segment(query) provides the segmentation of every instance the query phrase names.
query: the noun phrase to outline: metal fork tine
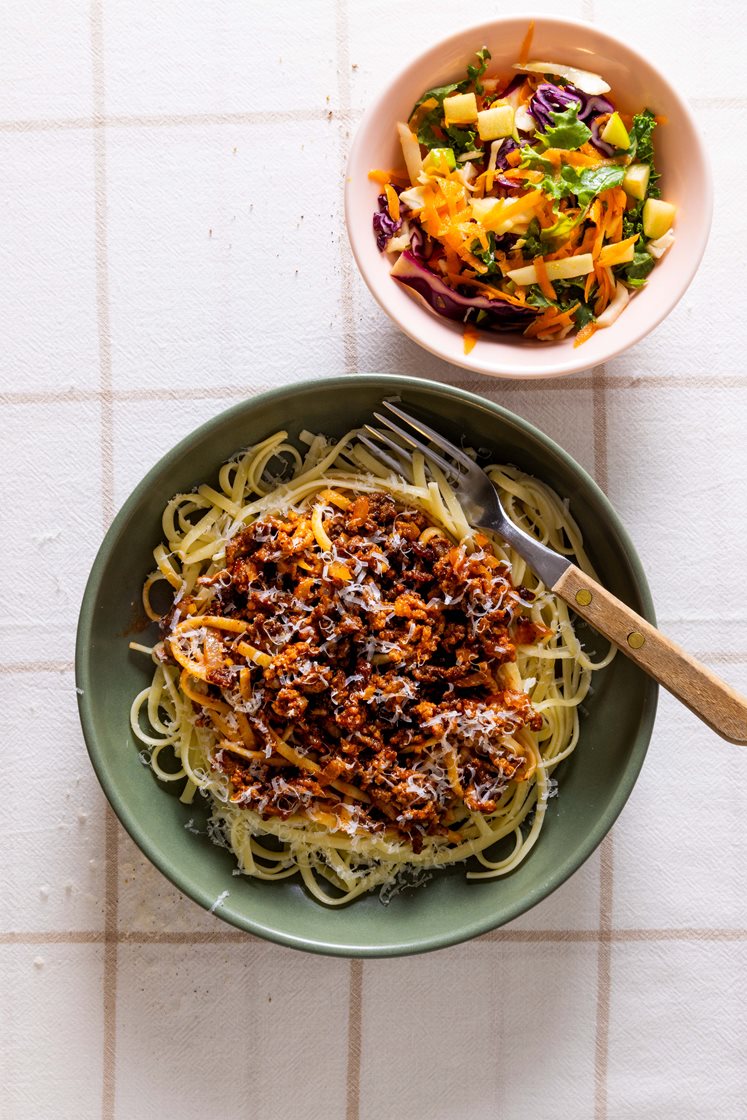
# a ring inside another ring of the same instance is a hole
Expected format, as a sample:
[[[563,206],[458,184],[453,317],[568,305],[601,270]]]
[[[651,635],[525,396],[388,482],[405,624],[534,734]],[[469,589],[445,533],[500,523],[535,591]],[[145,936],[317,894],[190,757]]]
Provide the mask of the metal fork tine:
[[[397,455],[401,456],[405,464],[409,467],[411,459],[411,452],[409,448],[397,443],[387,435],[387,433],[366,423],[365,428],[373,437],[375,441],[379,441],[392,450]]]
[[[359,434],[358,439],[375,458],[389,468],[396,475],[406,474],[406,477],[412,478],[406,459],[400,462],[395,461],[395,459],[383,450],[364,435]]]
[[[474,471],[476,463],[460,449],[437,432],[421,421],[413,417],[389,401],[385,400],[381,403],[401,420],[455,459],[459,464],[469,471]],[[434,452],[428,452],[433,458]]]
[[[448,476],[459,477],[459,472],[453,463],[448,462],[436,452],[409,433],[402,429],[387,417],[379,413],[374,413],[375,418],[386,426],[415,449],[421,451],[425,457],[438,465]]]

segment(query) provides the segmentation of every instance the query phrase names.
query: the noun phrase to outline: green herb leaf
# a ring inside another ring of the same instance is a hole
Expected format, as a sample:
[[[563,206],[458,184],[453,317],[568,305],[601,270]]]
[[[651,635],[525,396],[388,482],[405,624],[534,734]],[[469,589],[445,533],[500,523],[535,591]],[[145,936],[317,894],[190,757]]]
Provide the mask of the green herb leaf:
[[[433,99],[438,102],[438,106],[430,110],[428,118],[438,111],[439,120],[435,123],[441,125],[443,121],[442,103],[445,98],[454,94],[465,91],[473,81],[477,93],[483,93],[483,88],[479,80],[487,69],[487,63],[491,56],[490,51],[484,46],[480,51],[475,53],[479,64],[467,66],[467,77],[458,82],[432,88],[423,93],[413,107],[408,119],[411,120],[416,111],[429,99]]]
[[[529,288],[527,295],[527,303],[532,306],[542,309],[550,307],[559,307],[558,301],[549,300],[535,284]]]
[[[624,213],[623,218],[623,231],[622,235],[623,239],[627,239],[637,233],[642,240],[643,236],[643,199],[632,208]]]
[[[588,206],[597,195],[610,188],[620,186],[624,178],[624,167],[615,165],[578,169],[566,166],[562,168],[561,179],[568,185],[570,192],[575,195],[580,206]]]
[[[555,173],[553,164],[534,149],[530,147],[522,147],[520,150],[521,160],[520,167],[535,170],[541,170],[547,176],[551,176]]]
[[[544,242],[555,240],[567,237],[574,228],[582,221],[585,216],[585,210],[581,210],[576,216],[565,214],[561,214],[553,225],[542,230],[541,235]]]
[[[476,94],[483,94],[484,88],[480,80],[487,70],[487,65],[492,56],[487,47],[484,47],[476,52],[476,57],[478,61],[478,65],[468,65],[467,70],[468,77],[474,83]]]
[[[467,84],[467,80],[462,80],[461,82],[448,84],[440,87],[435,87],[425,92],[414,105],[411,111],[409,119],[411,119],[420,106],[430,99],[436,100],[440,106],[445,98],[464,89]],[[430,112],[435,112],[435,107]],[[444,115],[441,110],[441,117]]]
[[[645,108],[643,112],[634,116],[632,126],[630,131],[631,145],[628,151],[633,161],[640,162],[653,163],[654,159],[653,142],[652,134],[656,124],[655,116],[651,110]]]
[[[626,171],[620,165],[603,165],[596,167],[576,169],[567,165],[562,168],[560,175],[556,176],[552,164],[533,149],[525,147],[521,149],[521,166],[543,171],[544,178],[537,186],[551,198],[557,200],[574,194],[582,208],[588,206],[595,196],[607,189],[621,185]]]
[[[596,317],[591,306],[581,301],[574,313],[574,320],[576,327],[580,330],[590,322],[595,321]]]
[[[578,102],[561,112],[549,112],[553,124],[541,133],[542,142],[548,147],[569,150],[577,149],[590,139],[592,134],[587,125],[578,120],[578,113],[581,106]]]
[[[444,128],[445,133],[450,141],[456,157],[460,156],[467,152],[474,150],[477,142],[477,135],[474,130],[462,128],[454,125],[449,125]]]
[[[546,248],[541,241],[541,230],[539,221],[534,217],[529,224],[527,231],[523,238],[522,255],[526,258],[533,258],[543,254]]]
[[[496,241],[496,235],[494,231],[487,231],[488,246],[487,250],[482,248],[480,241],[474,241],[470,247],[471,253],[486,266],[488,271],[483,276],[492,276],[501,274],[500,268],[495,259]]]
[[[632,261],[622,266],[618,266],[612,271],[630,287],[642,287],[655,265],[655,260],[647,250],[636,251]]]
[[[421,123],[418,129],[417,136],[419,143],[431,149],[445,146],[445,135],[441,126],[442,118],[443,115],[440,106],[429,112]]]
[[[581,276],[561,280],[553,281],[553,286],[561,301],[565,301],[567,307],[578,301],[583,295],[586,283],[587,276]]]
[[[630,132],[631,142],[628,152],[631,162],[646,163],[650,166],[650,174],[646,197],[660,198],[660,190],[657,185],[660,176],[655,167],[655,157],[653,143],[653,132],[656,126],[655,116],[651,110],[645,109],[643,113],[634,115]]]
[[[583,296],[585,277],[580,279],[580,284],[569,281],[556,281],[552,283],[558,297],[556,300],[548,300],[538,286],[534,285],[529,288],[527,294],[527,303],[539,309],[545,309],[549,307],[555,307],[564,312],[575,306],[573,318],[578,330],[588,323],[596,319],[592,307],[584,301]],[[578,286],[582,290],[574,291]]]

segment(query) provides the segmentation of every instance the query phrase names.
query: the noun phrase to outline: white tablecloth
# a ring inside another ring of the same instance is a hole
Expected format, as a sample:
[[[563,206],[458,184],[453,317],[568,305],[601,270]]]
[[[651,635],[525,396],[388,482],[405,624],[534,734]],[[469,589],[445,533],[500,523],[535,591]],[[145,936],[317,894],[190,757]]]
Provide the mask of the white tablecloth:
[[[5,790],[0,881],[0,1115],[9,1120],[220,1116],[280,1120],[524,1120],[741,1120],[746,1116],[747,751],[723,743],[664,695],[648,759],[626,810],[599,852],[555,895],[510,927],[465,946],[415,959],[365,962],[314,958],[243,936],[183,898],[145,861],[108,810],[82,747],[72,672],[74,628],[86,574],[110,517],[149,466],[182,435],[224,407],[273,384],[358,370],[417,374],[468,387],[526,416],[562,443],[603,484],[631,533],[650,577],[661,625],[739,687],[747,688],[747,377],[745,373],[745,159],[744,21],[738,0],[710,8],[671,0],[568,2],[562,14],[582,16],[643,44],[689,97],[710,147],[717,188],[713,231],[702,269],[665,325],[621,359],[569,379],[523,385],[472,377],[434,360],[396,332],[356,276],[343,229],[341,190],[348,141],[368,97],[421,45],[500,8],[461,7],[448,0],[259,3],[248,0],[6,0],[0,11],[0,234],[4,600],[1,618]]]

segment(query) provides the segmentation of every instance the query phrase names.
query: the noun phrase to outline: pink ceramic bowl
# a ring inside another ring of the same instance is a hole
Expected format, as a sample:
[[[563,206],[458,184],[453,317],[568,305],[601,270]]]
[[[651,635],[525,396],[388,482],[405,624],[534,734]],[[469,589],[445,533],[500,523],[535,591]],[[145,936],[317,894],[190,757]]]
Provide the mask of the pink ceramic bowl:
[[[462,327],[439,317],[388,275],[393,259],[378,251],[371,224],[380,188],[367,177],[369,169],[403,166],[394,122],[405,119],[424,90],[461,78],[477,49],[487,44],[493,56],[488,73],[510,74],[528,27],[528,15],[500,19],[467,28],[423,52],[393,80],[364,114],[349,156],[345,196],[346,223],[353,253],[366,283],[381,307],[408,336],[432,353],[463,368],[496,376],[522,378],[559,376],[604,363],[639,341],[662,321],[685,292],[702,258],[710,226],[712,205],[711,179],[704,147],[689,108],[659,70],[636,50],[586,23],[537,15],[531,51],[532,58],[564,63],[601,74],[610,85],[616,106],[631,113],[647,107],[668,121],[655,131],[655,149],[663,196],[678,206],[675,244],[657,264],[646,284],[611,327],[597,331],[587,342],[574,349],[572,337],[557,343],[542,343],[511,334],[482,333],[472,352],[465,356]]]

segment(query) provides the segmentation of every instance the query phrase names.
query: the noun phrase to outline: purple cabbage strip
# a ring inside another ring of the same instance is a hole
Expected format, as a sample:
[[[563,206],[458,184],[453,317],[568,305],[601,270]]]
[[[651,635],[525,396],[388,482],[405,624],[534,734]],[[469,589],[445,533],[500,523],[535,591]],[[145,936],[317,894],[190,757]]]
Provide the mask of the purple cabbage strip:
[[[521,331],[537,316],[537,309],[519,306],[483,296],[468,297],[461,295],[448,286],[433,272],[420,263],[411,252],[405,251],[401,255],[392,274],[400,283],[411,288],[424,299],[437,314],[448,319],[464,323],[468,309],[487,312],[479,324],[480,328],[497,331]],[[477,316],[470,316],[468,321],[474,324]]]
[[[410,250],[413,256],[422,261],[426,260],[430,254],[430,250],[427,245],[424,231],[419,225],[411,224]]]
[[[592,130],[591,142],[605,157],[611,157],[614,153],[614,149],[600,138],[599,129],[594,118],[600,114],[614,112],[614,107],[609,100],[601,96],[588,95],[570,83],[562,87],[549,83],[543,83],[536,90],[528,105],[528,110],[535,120],[540,131],[544,131],[552,126],[551,113],[563,112],[574,104],[580,104],[578,118]]]
[[[506,98],[523,84],[527,76],[525,73],[519,73],[514,76],[500,93],[495,95],[498,99]]]
[[[512,151],[516,150],[520,147],[512,137],[507,137],[503,142],[499,150],[496,161],[496,169],[505,170],[508,166],[508,156]],[[514,188],[516,184],[511,184]]]
[[[402,227],[402,219],[395,221],[389,213],[386,195],[382,193],[378,198],[378,204],[379,212],[373,215],[373,228],[376,235],[377,247],[383,252],[390,238],[396,234]]]
[[[589,123],[592,134],[590,142],[599,152],[607,158],[614,156],[616,150],[613,146],[601,139],[601,127],[596,118]]]

